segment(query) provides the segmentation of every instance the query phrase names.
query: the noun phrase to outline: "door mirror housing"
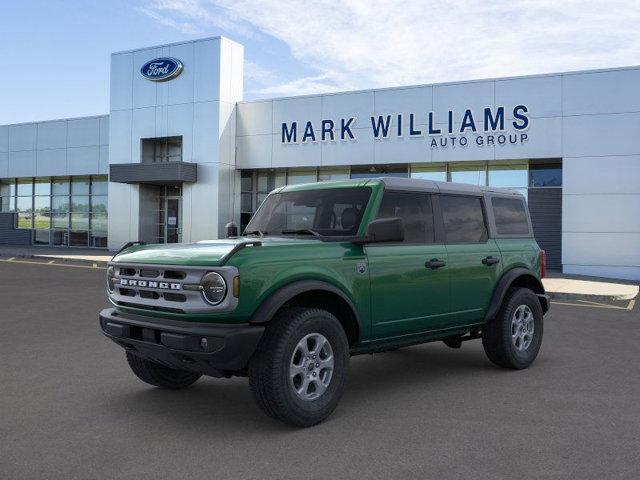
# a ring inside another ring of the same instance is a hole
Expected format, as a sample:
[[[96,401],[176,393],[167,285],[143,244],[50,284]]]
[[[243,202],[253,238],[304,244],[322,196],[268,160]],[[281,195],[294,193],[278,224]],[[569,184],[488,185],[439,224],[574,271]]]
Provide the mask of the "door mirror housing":
[[[369,223],[364,243],[396,242],[400,242],[404,241],[404,225],[402,219],[398,217],[394,217],[390,218],[379,218]]]
[[[238,229],[237,225],[233,222],[231,222],[225,225],[226,235],[227,238],[233,237],[237,237],[238,235]]]

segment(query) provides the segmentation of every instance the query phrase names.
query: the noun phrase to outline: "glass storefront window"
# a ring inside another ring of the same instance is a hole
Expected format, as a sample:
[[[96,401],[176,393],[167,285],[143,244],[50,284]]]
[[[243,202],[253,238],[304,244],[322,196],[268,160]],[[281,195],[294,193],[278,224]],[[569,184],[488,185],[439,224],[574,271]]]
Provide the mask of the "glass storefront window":
[[[451,182],[464,183],[483,186],[486,185],[486,164],[477,164],[466,162],[465,163],[453,164],[450,165],[450,174]]]
[[[56,229],[52,230],[51,234],[52,236],[52,245],[57,246],[69,246],[69,234],[67,229],[68,227],[67,225],[64,230],[60,230]]]
[[[91,182],[91,195],[107,195],[108,189],[108,184],[107,177],[92,177]]]
[[[33,196],[33,179],[19,179],[17,186],[17,196]]]
[[[52,195],[69,195],[70,191],[70,183],[68,178],[53,178],[52,185],[51,189]]]
[[[91,230],[95,232],[107,232],[107,228],[108,218],[106,214],[97,213],[93,213],[91,216]]]
[[[34,244],[39,245],[49,245],[50,243],[51,236],[51,232],[48,228],[44,230],[35,230],[33,240]]]
[[[446,164],[442,163],[437,164],[417,165],[411,165],[411,170],[410,174],[411,178],[425,179],[426,180],[440,181],[444,182],[447,181],[447,173]]]
[[[91,233],[90,244],[91,247],[104,248],[108,247],[107,246],[107,235],[106,231],[104,232],[93,232]]]
[[[18,214],[17,228],[29,229],[33,228],[33,197],[29,196],[30,197],[17,197],[16,210]]]
[[[350,168],[320,168],[318,174],[318,180],[321,181],[338,180],[342,180],[349,179],[350,175]]]
[[[490,164],[488,171],[488,185],[490,186],[506,188],[526,188],[528,181],[528,171],[527,164],[506,164],[494,165]]]
[[[562,187],[562,165],[558,163],[548,163],[546,164],[531,164],[529,171],[529,186],[534,188],[537,187]]]
[[[37,196],[47,196],[51,195],[51,183],[49,178],[36,178],[34,185],[34,194]]]
[[[69,234],[69,246],[84,246],[84,247],[88,246],[88,231],[71,231]]]
[[[71,213],[71,229],[76,230],[89,230],[89,213]]]
[[[354,179],[365,178],[390,177],[397,177],[406,178],[409,176],[408,165],[404,164],[398,165],[379,165],[357,166],[352,167],[350,177]]]
[[[52,199],[52,212],[69,212],[69,196],[53,196]]]
[[[106,195],[93,195],[91,198],[91,211],[94,213],[101,213],[106,214],[108,206],[108,199]]]
[[[75,195],[71,197],[71,212],[89,212],[89,196],[77,196]]]
[[[71,193],[74,195],[88,195],[90,192],[90,182],[89,178],[79,177],[81,178],[73,178],[71,184]]]
[[[69,213],[52,213],[51,217],[52,223],[52,228],[61,229],[65,229],[69,228]]]
[[[314,167],[313,169],[292,169],[287,172],[287,185],[294,185],[317,182],[317,171]]]
[[[51,220],[51,209],[50,207],[51,197],[47,196],[42,196],[38,197],[34,197],[34,229],[49,229]]]

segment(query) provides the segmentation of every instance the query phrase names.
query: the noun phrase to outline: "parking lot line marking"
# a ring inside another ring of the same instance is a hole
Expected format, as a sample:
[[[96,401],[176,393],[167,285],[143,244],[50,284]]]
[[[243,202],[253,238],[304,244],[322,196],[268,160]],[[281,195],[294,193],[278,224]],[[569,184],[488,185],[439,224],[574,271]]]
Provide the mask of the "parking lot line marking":
[[[91,265],[77,265],[60,263],[56,263],[46,262],[48,263],[31,261],[19,260],[14,260],[14,258],[9,259],[0,259],[0,263],[1,262],[16,264],[24,264],[44,266],[67,267],[73,268],[96,269],[106,269],[106,267],[102,267],[95,264]]]

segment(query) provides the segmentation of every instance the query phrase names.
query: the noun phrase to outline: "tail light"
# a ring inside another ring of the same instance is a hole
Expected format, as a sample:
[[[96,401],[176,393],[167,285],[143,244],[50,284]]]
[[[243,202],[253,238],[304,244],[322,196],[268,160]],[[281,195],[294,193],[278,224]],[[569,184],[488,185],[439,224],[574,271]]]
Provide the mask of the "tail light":
[[[540,250],[539,256],[540,262],[540,278],[544,278],[546,275],[547,261],[546,254],[545,250]]]

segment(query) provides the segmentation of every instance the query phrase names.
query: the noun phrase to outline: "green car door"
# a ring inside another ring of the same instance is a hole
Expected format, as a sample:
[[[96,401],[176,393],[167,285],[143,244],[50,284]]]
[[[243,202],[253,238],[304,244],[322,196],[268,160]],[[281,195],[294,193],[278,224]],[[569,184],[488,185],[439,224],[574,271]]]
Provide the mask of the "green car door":
[[[444,244],[436,242],[434,223],[434,213],[431,194],[421,193],[385,191],[378,214],[378,218],[400,217],[403,221],[405,230],[405,242],[369,244],[365,247],[369,268],[371,285],[372,329],[374,338],[378,339],[406,335],[440,328],[448,322],[450,288],[447,253]]]
[[[483,206],[482,196],[452,195],[440,195],[439,199],[443,220],[450,278],[451,313],[457,326],[482,322],[489,305],[496,284],[502,272],[501,254],[495,240],[488,238],[487,224]]]

